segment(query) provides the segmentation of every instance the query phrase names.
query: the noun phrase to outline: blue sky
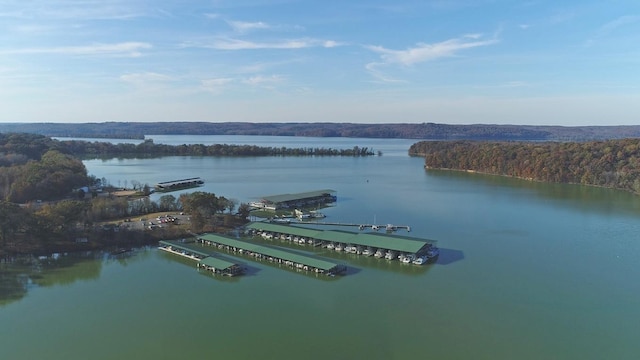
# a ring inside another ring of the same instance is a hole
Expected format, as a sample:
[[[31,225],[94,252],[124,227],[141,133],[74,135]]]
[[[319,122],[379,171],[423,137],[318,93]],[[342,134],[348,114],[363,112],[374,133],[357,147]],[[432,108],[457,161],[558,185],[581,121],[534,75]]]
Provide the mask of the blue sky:
[[[640,124],[640,0],[605,1],[403,0],[334,1],[240,0],[191,1],[187,0],[0,0],[0,122],[196,121],[401,123],[592,125]]]

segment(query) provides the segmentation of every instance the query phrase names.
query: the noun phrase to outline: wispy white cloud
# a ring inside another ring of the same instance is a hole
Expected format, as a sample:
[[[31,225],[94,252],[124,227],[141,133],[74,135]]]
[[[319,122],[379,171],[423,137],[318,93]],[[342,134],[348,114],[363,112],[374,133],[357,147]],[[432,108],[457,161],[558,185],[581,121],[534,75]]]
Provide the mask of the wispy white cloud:
[[[125,74],[120,76],[120,80],[129,83],[137,85],[141,85],[151,83],[158,83],[165,82],[173,80],[171,77],[163,74],[152,72],[144,72],[142,73],[133,73]]]
[[[222,93],[225,88],[231,83],[234,82],[234,78],[213,78],[209,79],[201,80],[201,85],[204,90],[213,94],[218,94]]]
[[[332,40],[302,39],[292,39],[267,42],[257,42],[231,38],[221,38],[209,43],[198,44],[194,43],[184,43],[183,47],[197,47],[214,49],[219,50],[245,50],[268,49],[299,49],[315,47],[324,47],[328,48],[338,46],[341,44]]]
[[[398,64],[407,66],[423,62],[435,60],[440,58],[453,56],[459,51],[467,49],[495,44],[499,40],[492,38],[481,41],[481,35],[477,34],[471,34],[460,37],[433,44],[419,43],[414,47],[403,50],[393,50],[378,46],[366,46],[366,48],[379,54],[384,64]]]
[[[387,83],[404,83],[407,82],[402,80],[393,78],[385,74],[377,68],[386,64],[373,62],[365,65],[365,69],[376,79],[376,82]]]
[[[496,34],[491,38],[485,38],[482,34],[474,33],[464,35],[460,37],[432,44],[419,43],[414,47],[403,50],[394,50],[385,48],[381,46],[364,46],[368,49],[379,54],[380,54],[380,61],[372,62],[365,64],[365,69],[375,78],[379,81],[385,83],[400,83],[405,81],[394,78],[384,73],[381,69],[387,67],[395,65],[406,66],[411,66],[419,63],[437,60],[441,58],[454,56],[459,52],[463,50],[491,45],[498,42]]]
[[[227,24],[233,28],[233,30],[239,33],[244,33],[249,32],[255,30],[263,30],[273,28],[269,24],[262,22],[255,22],[233,21],[227,21]]]
[[[265,76],[263,75],[259,75],[250,77],[241,81],[245,84],[253,86],[271,90],[275,89],[276,85],[283,83],[285,81],[285,77],[278,75]]]
[[[585,42],[585,46],[590,46],[602,39],[609,36],[612,33],[620,28],[636,23],[640,22],[640,16],[636,15],[626,15],[617,18],[611,21],[606,23],[597,29],[594,35]]]
[[[70,19],[77,20],[122,20],[136,18],[148,15],[155,10],[150,8],[146,9],[138,4],[123,0],[67,0],[61,1],[36,0],[32,1],[7,1],[2,4],[3,8],[0,12],[0,18],[31,19],[62,20]]]
[[[25,54],[46,54],[69,55],[83,56],[96,55],[116,56],[129,57],[136,57],[141,56],[143,50],[152,48],[151,44],[140,42],[121,42],[123,43],[103,44],[96,44],[81,46],[38,47],[34,48],[24,48],[0,50],[0,54],[5,54],[10,55],[14,54],[18,55]]]

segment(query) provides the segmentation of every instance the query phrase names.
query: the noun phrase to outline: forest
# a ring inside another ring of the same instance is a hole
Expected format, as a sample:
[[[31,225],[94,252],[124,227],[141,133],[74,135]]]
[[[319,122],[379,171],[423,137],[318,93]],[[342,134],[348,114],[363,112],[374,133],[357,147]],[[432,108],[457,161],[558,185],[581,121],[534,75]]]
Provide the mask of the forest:
[[[314,148],[263,147],[252,145],[240,145],[218,144],[209,145],[197,144],[170,145],[160,144],[155,144],[152,139],[147,139],[140,144],[122,143],[116,144],[105,142],[91,142],[75,140],[69,140],[59,141],[57,146],[69,153],[86,158],[141,157],[176,156],[367,156],[374,155],[373,150],[366,147],[360,147],[356,146],[350,149]]]
[[[640,194],[640,139],[623,139],[617,140],[582,142],[492,142],[470,141],[427,141],[419,142],[411,146],[409,152],[411,156],[425,156],[425,169],[448,169],[470,171],[521,178],[530,180],[563,183],[571,183],[620,189]]]
[[[172,194],[162,195],[157,203],[149,199],[149,186],[132,181],[134,188],[139,194],[134,198],[114,196],[106,179],[98,179],[87,174],[85,166],[78,157],[148,157],[172,155],[225,156],[366,156],[373,155],[373,150],[356,146],[351,149],[342,150],[321,148],[294,149],[290,148],[271,148],[243,145],[188,145],[174,146],[155,144],[150,139],[138,144],[115,144],[103,142],[60,141],[41,135],[22,133],[0,133],[0,253],[5,251],[30,252],[58,249],[76,248],[75,239],[85,238],[113,245],[119,241],[125,244],[140,244],[152,242],[162,238],[173,238],[185,236],[186,231],[214,231],[218,228],[232,228],[245,221],[249,214],[248,205],[210,193],[196,191],[176,198]],[[155,232],[131,231],[126,226],[119,231],[120,227],[104,226],[105,221],[118,221],[157,212],[183,212],[189,213],[189,229],[171,226]]]
[[[145,135],[246,135],[279,136],[336,137],[425,139],[432,140],[520,140],[577,141],[600,140],[640,137],[640,126],[554,126],[475,124],[467,125],[442,124],[430,122],[416,123],[350,123],[346,122],[336,123],[325,122],[321,123],[261,123],[239,122],[103,122],[99,123],[0,123],[0,132],[25,132],[57,137],[102,138],[127,138],[144,139]]]

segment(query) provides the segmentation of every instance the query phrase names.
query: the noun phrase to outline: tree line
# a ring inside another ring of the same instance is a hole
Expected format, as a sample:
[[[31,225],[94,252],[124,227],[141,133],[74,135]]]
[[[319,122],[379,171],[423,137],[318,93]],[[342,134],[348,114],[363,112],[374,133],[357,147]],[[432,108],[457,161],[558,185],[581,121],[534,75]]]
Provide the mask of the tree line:
[[[348,137],[375,138],[392,138],[446,140],[466,139],[481,140],[530,140],[577,141],[614,139],[640,137],[640,126],[582,126],[574,127],[552,126],[478,124],[468,125],[454,125],[429,122],[417,123],[304,123],[270,123],[224,122],[217,123],[205,122],[104,122],[100,123],[29,123],[25,124],[15,123],[0,124],[0,132],[27,132],[59,137],[128,138],[144,139],[145,135],[249,135],[272,136]]]
[[[151,138],[139,144],[123,143],[91,142],[75,140],[62,141],[57,145],[66,151],[86,158],[91,157],[126,157],[130,156],[141,157],[174,156],[367,156],[374,155],[373,149],[355,146],[349,149],[317,148],[264,147],[253,145],[240,145],[218,144],[207,145],[199,144],[168,145],[164,144],[155,144]]]
[[[183,211],[188,213],[190,218],[189,230],[195,232],[214,231],[217,225],[229,228],[243,223],[249,215],[249,206],[241,203],[236,212],[237,201],[205,192],[195,192],[187,194],[181,194],[179,198],[169,194],[162,196],[157,202],[145,197],[133,200],[110,195],[93,197],[86,199],[71,199],[31,204],[24,206],[5,201],[0,201],[0,252],[7,246],[14,251],[35,250],[45,248],[55,248],[55,244],[70,244],[80,237],[114,244],[114,238],[119,238],[126,243],[133,240],[142,241],[155,241],[151,232],[131,231],[126,227],[114,234],[115,227],[100,225],[109,220],[119,221],[158,212],[174,212]],[[180,229],[174,226],[170,226],[163,230],[162,235],[171,238],[184,236],[186,229]]]
[[[640,194],[640,139],[623,139],[617,140],[582,142],[509,142],[443,141],[421,142],[412,145],[408,153],[413,156],[424,156],[426,169],[449,169],[481,172],[489,174],[502,175],[546,182],[571,183],[620,189]]]

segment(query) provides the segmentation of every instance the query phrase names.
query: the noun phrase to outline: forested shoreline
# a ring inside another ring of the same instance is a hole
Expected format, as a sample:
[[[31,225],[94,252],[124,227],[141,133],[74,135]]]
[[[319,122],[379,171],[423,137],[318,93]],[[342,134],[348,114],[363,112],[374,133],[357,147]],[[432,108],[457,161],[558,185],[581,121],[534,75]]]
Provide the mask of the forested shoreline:
[[[561,183],[570,183],[620,189],[640,194],[640,139],[624,139],[618,140],[583,142],[491,142],[469,141],[424,141],[413,144],[409,150],[409,156],[425,156],[425,169],[447,169],[478,172],[488,174],[516,177],[530,180]]]
[[[149,200],[150,186],[131,180],[132,189],[128,189],[134,196],[118,196],[105,178],[98,179],[88,173],[80,158],[147,157],[176,156],[373,156],[373,150],[356,146],[350,149],[265,147],[219,144],[206,146],[197,144],[176,146],[157,144],[148,139],[139,144],[77,141],[60,141],[41,135],[22,133],[0,133],[0,253],[35,253],[94,249],[106,246],[130,246],[152,243],[158,240],[185,237],[191,231],[227,231],[245,222],[249,214],[248,205],[210,193],[196,191],[176,198],[170,194],[164,195],[156,202]],[[189,214],[187,223],[166,225],[155,231],[144,222],[132,223],[124,220],[159,212],[184,212]],[[116,222],[106,227],[105,222]]]
[[[264,147],[252,145],[212,144],[214,145],[193,144],[173,145],[155,144],[151,138],[139,144],[125,143],[114,144],[107,142],[90,142],[78,140],[60,140],[58,146],[66,152],[85,158],[142,157],[175,156],[369,156],[374,155],[374,151],[366,147],[355,146],[349,149],[317,148]]]
[[[444,124],[430,122],[418,123],[333,123],[325,122],[307,123],[303,122],[295,123],[205,122],[112,122],[90,123],[6,123],[0,124],[0,132],[24,132],[56,137],[145,139],[145,135],[238,135],[271,136],[324,137],[390,138],[442,140],[472,140],[571,141],[605,140],[640,137],[640,126],[558,126],[475,124],[466,125]]]

